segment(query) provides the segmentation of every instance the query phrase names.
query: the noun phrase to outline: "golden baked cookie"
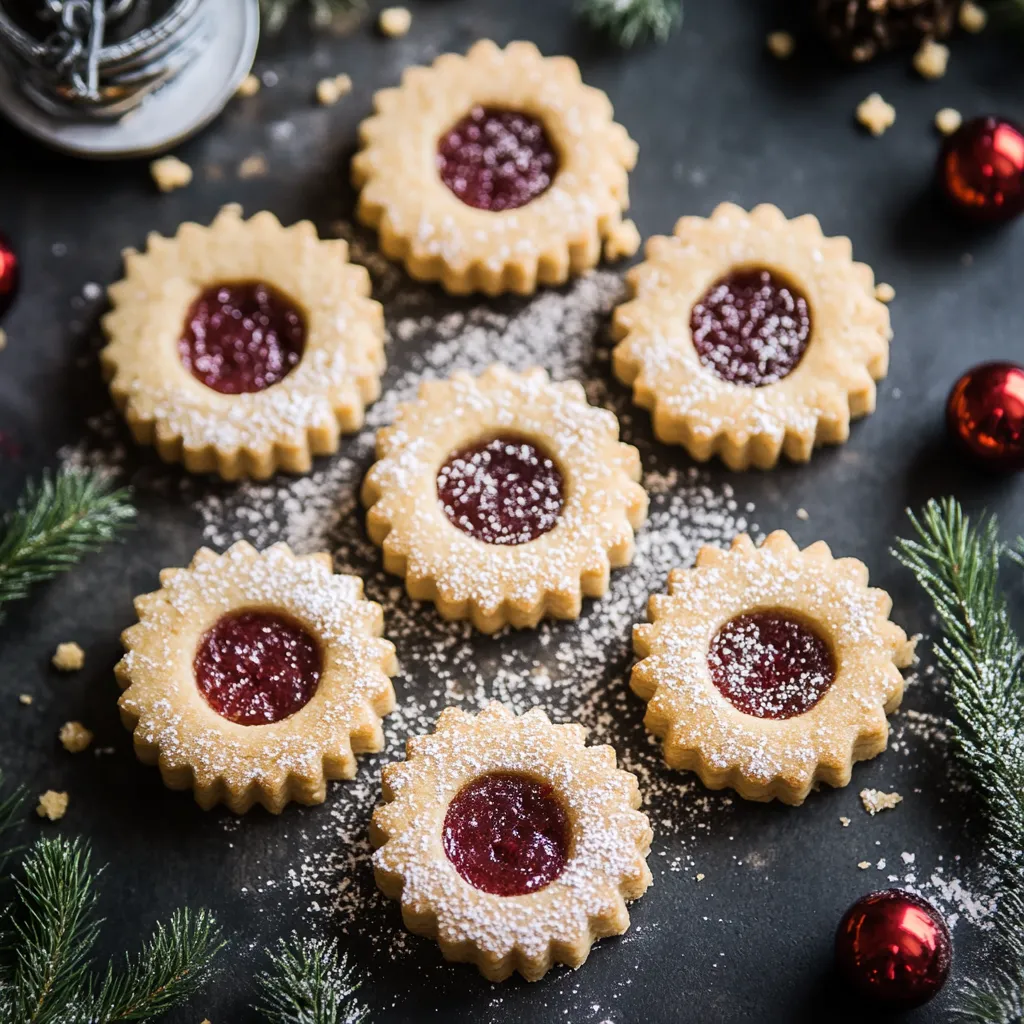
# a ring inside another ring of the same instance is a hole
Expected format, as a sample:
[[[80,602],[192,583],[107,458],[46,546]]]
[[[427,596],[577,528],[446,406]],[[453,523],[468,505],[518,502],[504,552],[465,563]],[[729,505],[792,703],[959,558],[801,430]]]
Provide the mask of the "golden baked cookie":
[[[258,803],[277,814],[290,800],[311,805],[325,800],[326,780],[355,777],[355,754],[383,749],[381,717],[394,709],[395,699],[390,679],[397,667],[393,645],[382,639],[382,607],[363,598],[360,578],[333,574],[330,554],[297,557],[282,543],[261,552],[240,541],[221,556],[200,548],[187,569],[165,569],[160,573],[161,589],[134,600],[139,622],[121,634],[126,653],[115,669],[124,692],[119,701],[123,723],[134,733],[135,752],[144,763],[159,765],[165,785],[173,789],[193,788],[197,802],[206,810],[221,801],[238,814]]]
[[[383,803],[373,814],[370,832],[376,883],[388,897],[401,901],[403,921],[410,931],[437,940],[447,960],[475,963],[488,980],[501,981],[517,971],[530,981],[539,980],[556,962],[578,967],[586,960],[593,941],[628,930],[627,900],[639,898],[653,881],[646,862],[652,836],[634,775],[617,768],[611,746],[585,747],[586,730],[578,725],[553,725],[539,708],[518,717],[494,702],[476,716],[453,708],[443,710],[433,734],[407,740],[407,761],[387,765],[383,771]]]
[[[109,340],[100,357],[112,394],[139,443],[154,444],[163,460],[182,463],[190,472],[215,472],[230,480],[245,476],[264,480],[277,470],[308,472],[312,455],[336,451],[340,434],[362,426],[365,406],[379,396],[379,379],[384,367],[382,306],[369,298],[370,282],[365,268],[348,263],[346,242],[319,239],[311,222],[301,222],[286,229],[267,211],[243,221],[240,206],[226,206],[208,228],[186,222],[171,240],[151,233],[145,253],[125,250],[125,277],[108,289],[113,308],[102,321]]]
[[[733,787],[745,799],[800,804],[818,781],[839,787],[849,784],[853,762],[874,757],[886,748],[888,733],[887,717],[900,705],[904,685],[899,669],[912,663],[914,643],[888,617],[892,602],[887,592],[869,587],[867,567],[854,558],[834,559],[822,540],[801,551],[784,531],[776,531],[758,549],[746,534],[736,537],[729,551],[704,546],[693,568],[670,573],[668,594],[650,598],[649,623],[634,628],[634,649],[639,660],[632,671],[631,688],[649,703],[644,724],[663,741],[668,766],[695,771],[709,788]]]
[[[465,56],[445,53],[430,66],[405,69],[400,86],[376,93],[375,114],[360,125],[361,150],[351,164],[353,181],[359,190],[358,217],[378,232],[383,253],[404,263],[413,278],[440,282],[449,292],[532,293],[539,284],[558,284],[598,263],[603,240],[615,236],[621,250],[621,213],[628,205],[628,173],[636,162],[637,146],[614,120],[611,103],[602,91],[582,84],[578,65],[568,57],[543,58],[533,43],[512,42],[503,50],[488,40],[475,43]]]
[[[383,550],[385,570],[404,577],[411,598],[433,601],[446,619],[470,619],[476,628],[490,633],[505,625],[533,628],[542,617],[578,618],[583,596],[600,597],[607,591],[610,569],[629,564],[634,553],[634,531],[646,520],[647,496],[640,484],[640,458],[634,447],[618,442],[618,423],[612,412],[588,405],[583,387],[577,382],[553,383],[541,368],[519,373],[494,365],[476,379],[460,371],[447,380],[423,382],[417,399],[399,406],[393,425],[377,432],[377,461],[365,478],[362,489],[369,535]]]
[[[635,403],[651,411],[658,439],[682,445],[701,462],[718,454],[731,469],[772,468],[782,454],[795,461],[807,461],[816,445],[844,443],[848,438],[850,420],[874,411],[877,381],[886,374],[891,333],[888,309],[875,298],[873,270],[852,260],[850,241],[844,237],[826,238],[813,215],[787,220],[775,206],[761,205],[749,212],[724,202],[708,218],[682,217],[672,236],[649,239],[644,262],[630,271],[628,278],[634,297],[616,310],[613,321],[615,374],[633,388]]]

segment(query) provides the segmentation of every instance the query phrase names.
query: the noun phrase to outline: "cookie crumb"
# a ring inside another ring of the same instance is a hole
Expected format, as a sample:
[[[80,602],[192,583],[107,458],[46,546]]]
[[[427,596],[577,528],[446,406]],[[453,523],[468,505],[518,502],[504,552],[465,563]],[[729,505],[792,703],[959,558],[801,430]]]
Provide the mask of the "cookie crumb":
[[[77,671],[83,668],[85,660],[85,652],[77,642],[65,642],[59,644],[51,660],[52,665],[60,671],[65,672]]]
[[[793,54],[795,47],[795,41],[792,35],[785,31],[776,31],[768,34],[766,38],[766,43],[769,50],[774,57],[781,60],[787,59]]]
[[[879,301],[883,303],[890,303],[895,297],[895,290],[892,285],[885,282],[879,282],[876,286],[874,292],[874,297]]]
[[[244,159],[239,165],[237,170],[237,174],[240,179],[249,179],[266,176],[268,170],[268,165],[265,157],[259,154],[254,154]]]
[[[868,870],[871,866],[870,862],[866,861],[858,862],[857,867],[862,870]]]
[[[903,799],[899,793],[886,793],[879,790],[866,788],[860,791],[859,795],[865,810],[872,816],[882,811],[895,808]]]
[[[988,15],[985,9],[971,0],[966,0],[960,7],[958,20],[961,28],[970,33],[979,33],[986,27]]]
[[[150,170],[152,178],[160,191],[166,193],[188,186],[192,182],[193,174],[191,166],[174,156],[166,156],[150,162]]]
[[[381,10],[378,20],[378,27],[383,34],[390,38],[397,38],[406,35],[410,29],[412,21],[412,14],[406,7],[391,7]]]
[[[40,796],[36,810],[37,816],[53,821],[61,819],[68,809],[69,797],[67,793],[48,790]]]
[[[343,73],[336,76],[323,78],[318,83],[316,89],[316,100],[322,106],[330,106],[335,104],[343,97],[351,92],[353,85],[351,77]]]
[[[941,108],[936,114],[934,121],[936,127],[943,135],[948,136],[957,131],[961,125],[962,121],[962,116],[959,111],[954,108]]]
[[[805,508],[801,507],[797,509],[795,514],[797,518],[803,521],[809,520],[810,516],[808,511]]]
[[[236,91],[235,96],[242,98],[249,98],[255,95],[260,91],[262,83],[258,77],[253,73],[249,73],[242,81]]]
[[[77,721],[68,721],[61,728],[59,732],[59,738],[63,747],[70,753],[79,753],[87,749],[93,741],[93,733]]]
[[[703,873],[698,873],[696,876],[696,881],[700,882],[701,881],[705,878],[705,874]]]
[[[923,77],[930,80],[941,78],[946,74],[950,51],[946,45],[928,39],[923,42],[913,58],[913,65],[916,71]]]
[[[876,137],[881,136],[895,122],[896,116],[895,108],[884,100],[880,94],[876,92],[871,94],[856,107],[856,117],[859,123],[865,127]]]
[[[840,816],[839,820],[844,828],[849,826],[851,822],[851,818],[844,816]]]
[[[18,698],[20,704],[24,706],[28,706],[32,705],[34,699],[32,695],[25,693],[21,693]]]
[[[604,248],[605,260],[612,261],[633,256],[640,249],[641,238],[638,228],[632,220],[626,219],[612,229],[605,241]]]

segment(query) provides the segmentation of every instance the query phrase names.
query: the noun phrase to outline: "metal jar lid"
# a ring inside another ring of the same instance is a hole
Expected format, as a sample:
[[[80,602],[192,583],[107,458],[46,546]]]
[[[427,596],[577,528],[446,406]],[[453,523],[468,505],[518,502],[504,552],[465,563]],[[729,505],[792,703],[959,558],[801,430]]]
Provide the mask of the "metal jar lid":
[[[259,0],[165,0],[162,8],[151,0],[34,0],[38,13],[29,24],[14,19],[13,0],[0,0],[0,113],[29,134],[58,149],[81,156],[107,158],[147,155],[168,149],[204,127],[222,110],[252,66],[259,34]]]

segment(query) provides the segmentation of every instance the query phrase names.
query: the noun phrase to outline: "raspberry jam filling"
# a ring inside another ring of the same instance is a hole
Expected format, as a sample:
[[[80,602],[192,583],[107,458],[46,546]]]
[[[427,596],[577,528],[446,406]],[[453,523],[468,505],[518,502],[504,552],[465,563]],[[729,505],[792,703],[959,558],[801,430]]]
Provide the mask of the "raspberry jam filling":
[[[260,611],[245,611],[223,616],[202,638],[194,660],[194,669],[197,685],[209,705],[224,718],[241,725],[261,725],[281,721],[302,708],[315,695],[321,674],[321,654],[316,641],[299,625],[275,613]]]
[[[550,785],[513,773],[493,773],[480,777],[463,787],[447,807],[442,834],[445,853],[462,878],[476,889],[500,896],[524,895],[542,888],[560,876],[569,860],[570,830],[568,815]]]
[[[222,283],[206,288],[193,303],[186,316],[184,333],[177,343],[181,363],[204,385],[222,394],[237,394],[263,391],[281,381],[301,361],[306,335],[305,317],[286,295],[264,282],[249,281],[234,283]]]
[[[523,207],[549,188],[557,169],[557,155],[540,120],[521,112],[477,106],[443,134],[438,143],[437,165],[442,181],[463,202],[478,209],[498,212]]]
[[[798,366],[810,340],[811,318],[807,299],[798,288],[766,268],[755,267],[732,271],[714,283],[692,309],[690,323],[693,342],[702,364],[723,380],[743,386],[758,387],[774,383],[788,376]]]
[[[835,680],[836,663],[829,643],[802,620],[782,612],[756,612],[735,617],[720,628],[710,646],[707,661],[712,680],[721,693],[741,712],[760,718],[787,719],[805,713],[818,703]]]
[[[438,472],[436,484],[438,498],[449,521],[464,532],[486,543],[500,545],[516,545],[529,542],[548,532],[557,524],[564,502],[564,478],[555,463],[529,442],[519,438],[500,437],[457,451],[452,454]]]

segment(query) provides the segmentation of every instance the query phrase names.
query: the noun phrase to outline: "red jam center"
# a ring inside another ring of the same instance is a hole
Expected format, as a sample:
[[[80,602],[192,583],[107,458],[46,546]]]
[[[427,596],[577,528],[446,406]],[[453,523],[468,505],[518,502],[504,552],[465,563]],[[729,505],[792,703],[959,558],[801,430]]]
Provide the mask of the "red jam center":
[[[437,162],[442,181],[461,200],[468,205],[482,210],[499,211],[522,207],[547,190],[557,170],[557,156],[542,123],[529,115],[520,112],[475,106],[471,111],[448,130],[439,140]]]
[[[568,862],[570,829],[567,813],[549,785],[517,774],[493,773],[481,777],[463,787],[448,806],[443,827],[443,842],[445,853],[460,875],[474,888],[500,896],[524,895],[540,889],[559,877]]]
[[[486,543],[501,545],[517,545],[531,541],[549,531],[557,524],[564,502],[564,480],[556,464],[526,440],[500,437],[455,452],[439,470],[436,483],[438,498],[447,517],[460,530]]]
[[[811,319],[807,300],[799,290],[768,269],[757,267],[732,271],[714,283],[692,309],[690,325],[694,345],[702,364],[723,380],[744,386],[757,387],[777,382],[792,372],[800,362],[810,340]]]
[[[260,725],[281,721],[302,708],[316,693],[321,671],[321,656],[317,643],[302,627],[274,613],[259,611],[245,611],[222,617],[202,638],[194,660],[194,669],[198,688],[210,706],[224,718],[241,725]]]
[[[755,612],[734,618],[721,628],[712,641],[707,658],[712,680],[721,693],[740,711],[759,718],[787,719],[807,712],[822,698],[834,681],[836,672],[835,658],[827,641],[798,619],[781,612]]]
[[[237,394],[263,391],[282,380],[300,361],[305,343],[306,329],[304,316],[286,295],[265,282],[219,283],[204,290],[194,302],[187,313],[184,333],[178,343],[179,356],[184,366],[206,386],[223,394]]]

